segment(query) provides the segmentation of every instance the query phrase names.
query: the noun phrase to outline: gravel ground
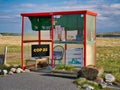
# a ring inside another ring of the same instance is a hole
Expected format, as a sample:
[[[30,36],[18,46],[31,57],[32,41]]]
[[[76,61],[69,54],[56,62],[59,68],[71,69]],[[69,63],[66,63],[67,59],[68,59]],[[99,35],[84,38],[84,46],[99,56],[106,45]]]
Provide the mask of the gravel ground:
[[[11,75],[3,77],[0,77],[0,90],[78,90],[78,88],[72,83],[74,79],[67,78],[55,77],[46,75],[39,73],[32,72],[28,73],[24,73]]]

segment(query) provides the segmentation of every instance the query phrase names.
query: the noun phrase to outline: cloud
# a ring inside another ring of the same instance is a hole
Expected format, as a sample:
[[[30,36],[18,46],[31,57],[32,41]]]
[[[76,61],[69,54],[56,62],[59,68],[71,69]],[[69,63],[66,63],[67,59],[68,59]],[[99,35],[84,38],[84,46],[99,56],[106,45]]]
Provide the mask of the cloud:
[[[87,0],[87,2],[85,3],[81,3],[81,0],[80,1],[78,0],[68,0],[70,1],[66,1],[59,3],[45,4],[41,4],[27,3],[15,5],[8,5],[8,9],[10,6],[10,11],[9,9],[5,10],[4,9],[0,15],[0,20],[3,19],[9,19],[9,22],[11,19],[11,23],[13,21],[21,22],[20,20],[21,18],[20,13],[28,12],[32,13],[30,12],[39,12],[54,11],[58,11],[75,10],[90,10],[98,13],[99,16],[97,18],[97,24],[98,30],[106,28],[115,27],[120,28],[120,24],[119,26],[120,20],[120,5],[119,3],[115,4],[117,3],[104,3],[103,4],[104,0],[99,0],[95,1],[97,0],[90,1],[92,0]],[[0,22],[1,24],[1,20]],[[3,8],[3,5],[2,6]]]
[[[38,6],[35,4],[27,3],[29,4],[23,4],[19,5],[19,7],[26,8],[34,8]]]
[[[112,4],[111,7],[113,8],[120,9],[120,4]]]

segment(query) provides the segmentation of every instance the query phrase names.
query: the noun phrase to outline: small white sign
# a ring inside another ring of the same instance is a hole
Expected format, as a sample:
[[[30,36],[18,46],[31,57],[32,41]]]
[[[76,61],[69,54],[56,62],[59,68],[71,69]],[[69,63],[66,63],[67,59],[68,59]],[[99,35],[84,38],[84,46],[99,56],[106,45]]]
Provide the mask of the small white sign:
[[[72,49],[66,50],[66,64],[68,65],[79,66],[83,66],[84,64],[83,60],[84,62],[83,57],[83,48],[74,48],[76,49]]]

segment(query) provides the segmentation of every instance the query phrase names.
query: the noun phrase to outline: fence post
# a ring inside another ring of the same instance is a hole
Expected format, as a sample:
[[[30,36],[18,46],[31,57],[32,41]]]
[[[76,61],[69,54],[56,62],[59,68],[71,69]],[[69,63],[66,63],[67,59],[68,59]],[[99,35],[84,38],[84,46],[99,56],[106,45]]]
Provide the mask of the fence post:
[[[7,46],[5,46],[4,51],[4,63],[2,64],[6,65],[6,61],[7,53]]]

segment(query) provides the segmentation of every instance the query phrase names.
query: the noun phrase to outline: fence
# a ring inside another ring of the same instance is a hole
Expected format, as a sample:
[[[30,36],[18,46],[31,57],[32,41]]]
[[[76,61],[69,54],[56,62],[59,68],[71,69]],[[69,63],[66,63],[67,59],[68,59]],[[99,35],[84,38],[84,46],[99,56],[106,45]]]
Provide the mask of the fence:
[[[6,60],[5,64],[6,63],[12,65],[17,65],[15,64],[20,65],[21,61],[21,46],[9,45],[7,47]],[[4,49],[5,51],[5,45],[0,45],[0,55],[2,59],[1,59],[2,61],[4,57],[5,59],[4,55],[5,53]],[[2,63],[2,62],[1,61],[1,63]]]

